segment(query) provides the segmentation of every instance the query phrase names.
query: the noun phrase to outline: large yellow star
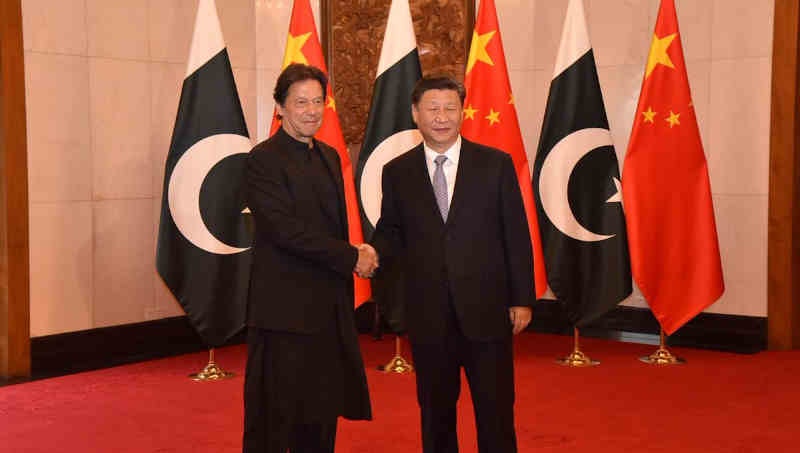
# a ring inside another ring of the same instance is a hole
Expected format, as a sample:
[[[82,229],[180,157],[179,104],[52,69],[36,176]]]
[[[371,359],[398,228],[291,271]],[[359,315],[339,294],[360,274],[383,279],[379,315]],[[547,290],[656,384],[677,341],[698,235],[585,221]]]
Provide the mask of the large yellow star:
[[[302,51],[302,49],[306,42],[311,37],[311,32],[310,32],[296,36],[289,34],[286,46],[284,62],[282,67],[284,68],[293,63],[297,63],[308,64],[308,61]]]
[[[665,119],[665,121],[669,123],[670,127],[671,128],[672,128],[676,125],[680,125],[679,116],[681,115],[675,113],[670,110],[669,118]]]
[[[642,112],[642,114],[645,117],[644,122],[647,122],[654,123],[654,118],[657,113],[658,112],[653,111],[651,107],[650,108],[649,106],[647,111]]]
[[[474,109],[470,103],[465,109],[464,107],[464,118],[467,119],[473,119],[474,121],[474,115],[478,110],[479,109]]]
[[[494,110],[490,108],[490,114],[485,117],[485,119],[489,120],[491,127],[494,123],[498,123],[500,122],[499,117],[499,112],[495,112]]]
[[[332,95],[328,97],[328,103],[326,107],[332,109],[335,113],[336,109],[336,104],[333,96]]]
[[[487,44],[492,38],[496,31],[491,31],[487,33],[480,35],[474,30],[471,43],[466,73],[467,75],[471,70],[477,61],[481,61],[490,65],[493,66],[494,64],[486,49]]]
[[[652,72],[658,64],[661,64],[674,69],[674,66],[667,52],[668,49],[673,41],[677,37],[677,33],[674,33],[663,38],[660,38],[654,33],[648,58],[645,78],[649,77]]]

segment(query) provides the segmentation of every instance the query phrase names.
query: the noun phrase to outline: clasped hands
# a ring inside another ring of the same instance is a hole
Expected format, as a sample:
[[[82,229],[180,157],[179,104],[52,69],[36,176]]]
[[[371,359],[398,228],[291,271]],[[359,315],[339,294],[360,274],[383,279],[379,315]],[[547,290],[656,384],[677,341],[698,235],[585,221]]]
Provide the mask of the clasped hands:
[[[376,270],[379,266],[379,257],[376,251],[371,245],[365,243],[357,246],[358,252],[358,259],[354,270],[357,275],[362,278],[371,278]]]

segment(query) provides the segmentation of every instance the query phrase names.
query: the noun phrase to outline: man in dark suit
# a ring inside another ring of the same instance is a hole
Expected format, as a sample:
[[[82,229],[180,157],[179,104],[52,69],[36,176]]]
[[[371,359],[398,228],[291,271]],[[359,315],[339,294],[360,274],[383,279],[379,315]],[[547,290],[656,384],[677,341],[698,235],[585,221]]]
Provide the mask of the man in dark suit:
[[[248,158],[246,177],[247,201],[255,220],[255,240],[247,315],[248,335],[248,355],[244,394],[245,411],[243,449],[245,453],[333,452],[338,417],[369,420],[371,412],[363,364],[357,340],[353,314],[353,271],[369,276],[378,264],[370,246],[354,247],[347,242],[347,221],[340,161],[336,150],[312,137],[322,125],[327,79],[319,69],[301,64],[288,65],[278,78],[273,94],[282,126],[272,137],[256,146]]]
[[[531,320],[531,305],[534,301],[531,243],[521,195],[511,157],[506,153],[471,142],[460,136],[465,88],[450,78],[421,78],[412,94],[412,114],[425,142],[390,162],[383,167],[381,216],[371,242],[380,256],[399,260],[405,268],[406,322],[417,374],[417,394],[421,412],[423,452],[428,453],[449,453],[458,451],[456,431],[456,405],[460,390],[460,368],[464,367],[473,399],[480,453],[509,453],[517,451],[513,412],[514,390],[512,335],[521,332]]]

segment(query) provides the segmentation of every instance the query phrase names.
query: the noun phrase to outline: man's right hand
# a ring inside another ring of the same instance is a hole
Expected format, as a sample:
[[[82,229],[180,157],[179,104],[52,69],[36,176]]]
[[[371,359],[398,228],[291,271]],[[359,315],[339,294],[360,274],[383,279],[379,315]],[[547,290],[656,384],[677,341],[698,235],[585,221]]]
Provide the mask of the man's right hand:
[[[358,260],[354,270],[357,275],[362,278],[370,278],[379,266],[379,258],[377,253],[373,247],[368,244],[361,244],[355,247],[358,249]]]

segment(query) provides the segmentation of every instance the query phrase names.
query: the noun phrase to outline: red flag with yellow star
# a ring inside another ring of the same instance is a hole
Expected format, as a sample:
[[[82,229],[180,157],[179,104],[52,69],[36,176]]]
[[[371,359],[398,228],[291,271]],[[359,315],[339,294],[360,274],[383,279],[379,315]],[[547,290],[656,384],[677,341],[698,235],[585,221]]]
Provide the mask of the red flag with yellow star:
[[[541,297],[547,289],[547,283],[536,211],[532,190],[530,173],[510,85],[495,6],[494,0],[481,0],[480,6],[472,39],[465,76],[465,86],[467,94],[464,104],[464,121],[462,125],[462,135],[469,140],[502,150],[511,155],[516,171],[526,212],[533,250],[533,265],[536,297]]]
[[[633,275],[642,293],[665,332],[671,334],[718,299],[725,290],[707,166],[690,92],[675,9],[674,0],[662,0],[645,72],[637,111],[625,160],[622,183]]]
[[[341,163],[347,214],[349,241],[353,244],[364,243],[355,189],[352,165],[341,130],[330,82],[327,87],[327,103],[323,116],[323,123],[315,138],[335,148],[338,153]],[[318,67],[327,75],[327,70],[309,0],[295,0],[290,22],[284,59],[282,69],[293,63],[301,63]],[[370,281],[354,276],[355,290],[355,308],[371,297]],[[275,111],[270,131],[270,137],[281,126]]]

